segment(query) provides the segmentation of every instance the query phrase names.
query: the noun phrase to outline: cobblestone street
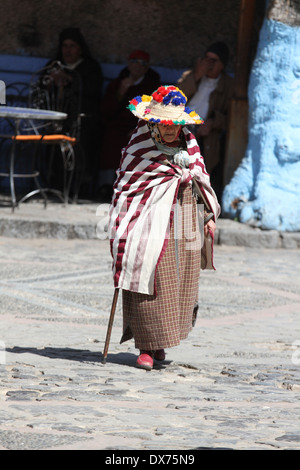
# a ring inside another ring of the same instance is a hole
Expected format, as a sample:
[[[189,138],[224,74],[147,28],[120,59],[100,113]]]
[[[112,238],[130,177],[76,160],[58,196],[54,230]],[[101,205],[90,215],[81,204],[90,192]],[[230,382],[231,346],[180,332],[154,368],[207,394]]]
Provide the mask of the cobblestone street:
[[[201,306],[196,325],[188,338],[178,347],[168,350],[165,363],[155,366],[151,373],[135,368],[137,351],[132,342],[119,344],[121,332],[121,295],[118,304],[106,365],[102,364],[102,354],[113,293],[110,253],[107,240],[18,239],[1,237],[0,241],[1,263],[1,289],[0,449],[133,449],[138,450],[253,449],[300,449],[300,320],[300,252],[296,249],[258,249],[220,245],[215,248],[216,272],[202,272],[200,291]]]

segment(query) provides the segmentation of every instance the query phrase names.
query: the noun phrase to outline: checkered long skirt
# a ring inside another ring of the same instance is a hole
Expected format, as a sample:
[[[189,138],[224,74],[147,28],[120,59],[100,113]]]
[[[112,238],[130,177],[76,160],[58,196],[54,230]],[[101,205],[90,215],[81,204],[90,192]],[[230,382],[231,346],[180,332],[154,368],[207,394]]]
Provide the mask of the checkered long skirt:
[[[125,290],[122,291],[123,309],[123,335],[121,339],[121,343],[134,337],[135,347],[141,350],[153,350],[174,347],[187,337],[192,327],[192,319],[194,307],[198,299],[199,282],[201,263],[201,246],[196,211],[196,201],[192,194],[191,186],[181,186],[178,193],[177,217],[175,214],[171,229],[167,248],[157,268],[156,283],[156,295],[141,294]],[[197,239],[194,238],[197,232]]]

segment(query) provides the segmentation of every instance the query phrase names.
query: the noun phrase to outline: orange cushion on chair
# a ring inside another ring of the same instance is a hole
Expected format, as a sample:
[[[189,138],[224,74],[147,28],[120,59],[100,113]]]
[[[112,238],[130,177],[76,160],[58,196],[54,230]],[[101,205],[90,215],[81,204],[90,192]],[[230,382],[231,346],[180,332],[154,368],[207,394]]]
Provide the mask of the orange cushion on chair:
[[[36,141],[41,140],[45,142],[53,143],[57,142],[66,141],[71,143],[74,144],[76,143],[76,138],[65,135],[60,134],[54,135],[56,134],[50,135],[37,135],[35,134],[31,135],[27,135],[19,134],[21,135],[12,136],[12,139],[19,141]]]

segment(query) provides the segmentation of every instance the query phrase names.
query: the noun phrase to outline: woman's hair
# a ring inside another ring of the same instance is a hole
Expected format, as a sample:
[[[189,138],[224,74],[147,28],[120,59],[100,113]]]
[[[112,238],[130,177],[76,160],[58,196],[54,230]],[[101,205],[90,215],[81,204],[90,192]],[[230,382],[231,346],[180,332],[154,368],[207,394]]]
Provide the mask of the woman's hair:
[[[62,60],[62,45],[64,40],[69,39],[75,42],[81,47],[82,51],[82,57],[86,58],[91,57],[91,55],[89,49],[83,36],[79,28],[71,27],[72,28],[67,28],[61,31],[60,35],[59,36],[59,43],[56,57],[58,61],[59,60]]]

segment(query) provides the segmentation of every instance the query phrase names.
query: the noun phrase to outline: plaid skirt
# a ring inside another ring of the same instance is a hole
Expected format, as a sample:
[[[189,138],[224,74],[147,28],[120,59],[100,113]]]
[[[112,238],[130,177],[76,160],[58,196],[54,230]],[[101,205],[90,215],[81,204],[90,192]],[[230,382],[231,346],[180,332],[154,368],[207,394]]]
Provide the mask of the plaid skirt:
[[[176,209],[170,232],[167,248],[157,268],[156,277],[156,295],[141,294],[125,290],[122,291],[123,315],[123,334],[120,343],[134,338],[136,348],[143,350],[153,350],[174,347],[187,337],[192,327],[193,310],[198,298],[199,281],[201,265],[201,248],[200,235],[197,217],[196,201],[192,194],[192,189],[190,185],[186,186],[181,185],[178,193]]]

